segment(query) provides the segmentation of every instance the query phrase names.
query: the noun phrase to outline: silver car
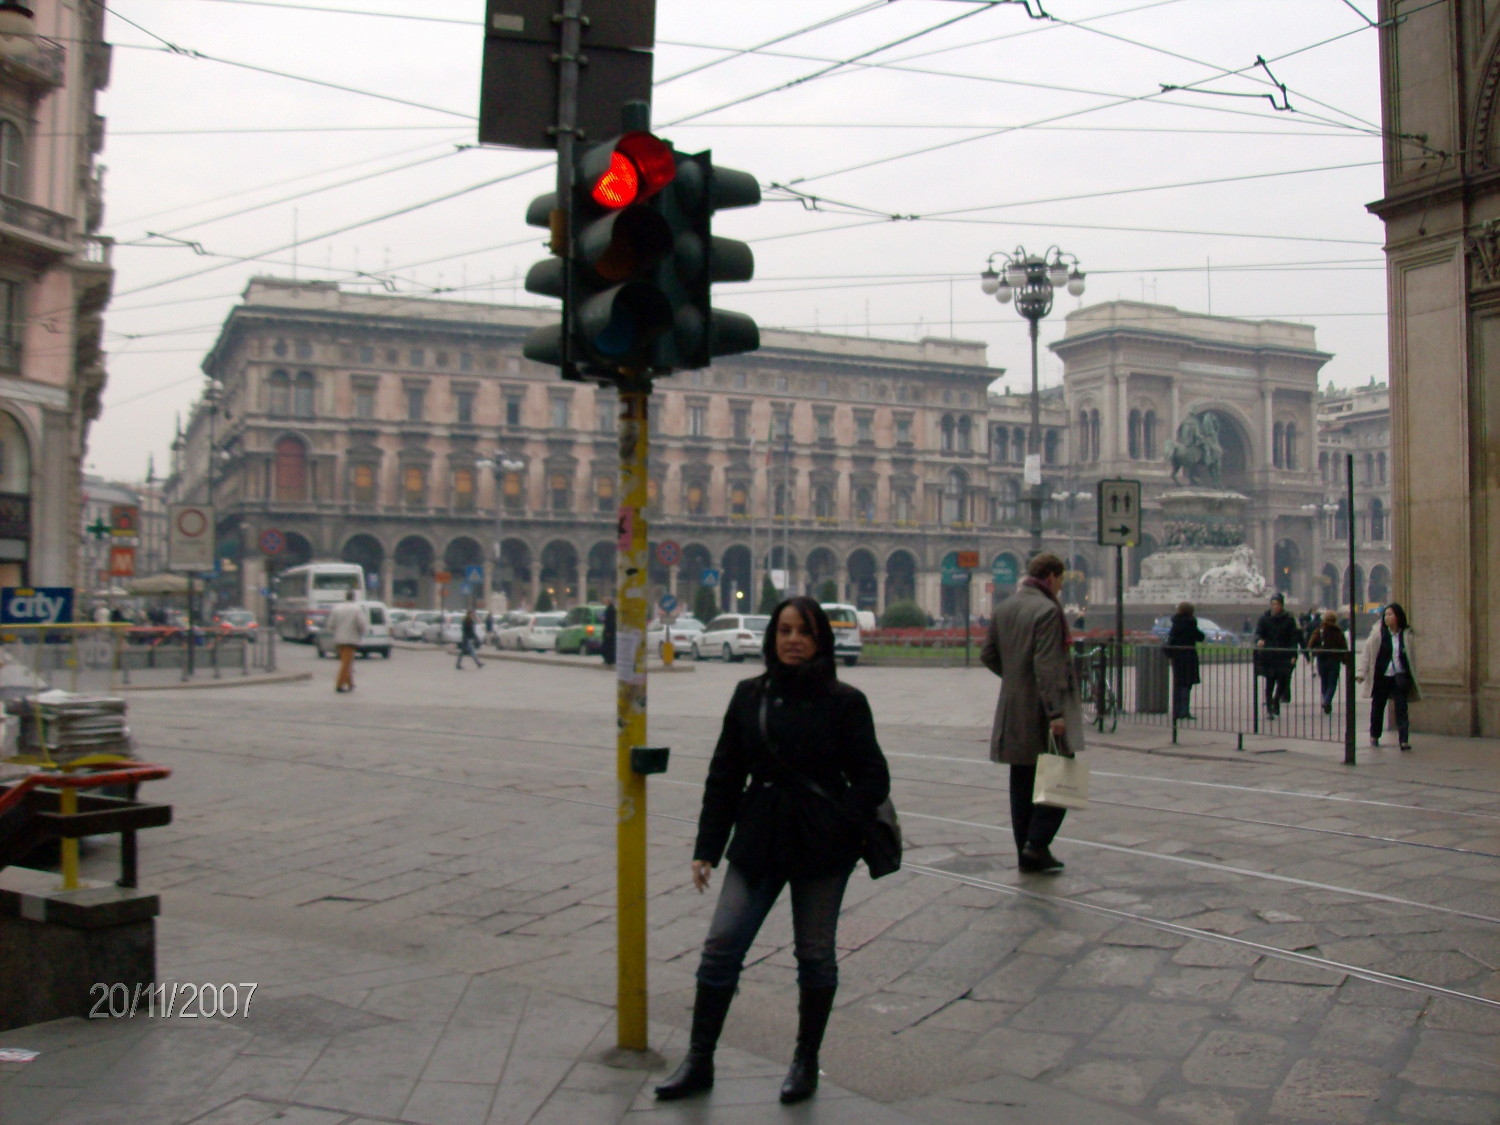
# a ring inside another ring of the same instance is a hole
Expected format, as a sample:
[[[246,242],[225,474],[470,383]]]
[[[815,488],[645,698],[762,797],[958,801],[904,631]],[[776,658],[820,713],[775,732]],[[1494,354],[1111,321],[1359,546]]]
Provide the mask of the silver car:
[[[682,615],[670,621],[658,618],[648,625],[645,636],[646,651],[661,659],[663,645],[666,640],[670,639],[677,655],[684,656],[691,650],[692,641],[704,632],[704,625],[696,618],[688,615]]]
[[[528,651],[545,651],[555,649],[557,636],[564,624],[567,615],[563,612],[545,612],[535,614],[521,633],[521,647]]]

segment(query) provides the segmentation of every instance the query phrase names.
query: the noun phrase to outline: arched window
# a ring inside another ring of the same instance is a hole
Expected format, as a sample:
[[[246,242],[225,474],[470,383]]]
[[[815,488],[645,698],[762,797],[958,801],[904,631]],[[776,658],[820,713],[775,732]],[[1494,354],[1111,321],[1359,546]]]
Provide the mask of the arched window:
[[[1275,422],[1273,429],[1273,465],[1278,468],[1285,467],[1285,456],[1284,452],[1285,430],[1283,423]]]
[[[1334,518],[1334,540],[1346,540],[1349,536],[1349,511],[1346,499],[1339,499]]]
[[[954,452],[955,446],[955,422],[952,415],[944,415],[941,420],[940,427],[940,447],[942,452],[949,453]]]
[[[994,443],[992,455],[994,461],[1003,463],[1009,460],[1009,430],[1005,427],[996,427],[994,431]]]
[[[277,416],[286,416],[290,410],[291,384],[287,371],[277,369],[271,373],[268,380],[267,409],[269,414]]]
[[[1149,461],[1157,459],[1157,417],[1154,410],[1148,410],[1143,414],[1142,437],[1142,450],[1144,459]]]
[[[854,491],[854,515],[856,520],[863,523],[873,522],[875,518],[875,508],[874,489],[869,487],[860,487]]]
[[[558,472],[549,475],[548,484],[551,510],[555,512],[568,512],[572,509],[571,490],[571,478],[568,473]]]
[[[1091,460],[1090,453],[1090,430],[1089,415],[1087,410],[1080,410],[1078,418],[1077,455],[1077,460],[1085,462]]]
[[[958,452],[966,454],[972,452],[972,423],[969,416],[961,416],[958,420],[957,430],[958,444]]]
[[[306,448],[302,441],[292,436],[285,436],[277,441],[274,451],[274,496],[277,501],[305,501],[307,497],[307,455]]]
[[[1373,483],[1375,479],[1375,463],[1373,453],[1366,453],[1364,459],[1364,471],[1362,483],[1367,484]]]
[[[1372,498],[1369,507],[1369,537],[1371,541],[1380,542],[1386,538],[1386,524],[1384,507],[1380,498]]]
[[[967,479],[962,472],[954,470],[947,475],[942,496],[942,523],[950,525],[965,521],[965,506],[967,487]]]
[[[825,485],[817,487],[814,491],[814,516],[821,519],[831,519],[834,515],[834,497],[832,488]]]
[[[409,465],[402,470],[402,488],[403,504],[408,507],[425,507],[427,502],[427,475],[424,467],[416,465]]]
[[[460,511],[473,511],[476,505],[475,486],[475,475],[473,470],[469,468],[459,468],[454,471],[452,482],[452,507]]]
[[[23,198],[25,194],[25,140],[21,130],[10,120],[0,120],[0,195],[16,198]]]
[[[1012,431],[1012,457],[1015,462],[1023,462],[1028,449],[1026,430],[1020,427],[1014,427]]]
[[[1377,453],[1376,459],[1378,475],[1378,482],[1384,485],[1387,481],[1387,458],[1385,452]]]
[[[310,372],[304,371],[297,375],[293,389],[292,413],[298,417],[309,418],[314,416],[315,411],[316,379]]]
[[[1284,436],[1284,467],[1289,470],[1296,470],[1299,466],[1299,461],[1297,449],[1298,431],[1295,423],[1290,422],[1286,424]]]
[[[1059,431],[1055,429],[1048,429],[1045,434],[1044,449],[1044,462],[1050,465],[1057,464],[1060,457],[1060,445],[1061,439]]]
[[[1326,452],[1319,453],[1319,470],[1322,483],[1326,485],[1329,483],[1329,458]]]
[[[1141,415],[1139,410],[1131,410],[1128,415],[1128,423],[1127,430],[1128,438],[1127,445],[1129,458],[1135,460],[1141,459]]]
[[[1095,409],[1090,412],[1090,460],[1097,463],[1101,458],[1101,426],[1099,410]]]

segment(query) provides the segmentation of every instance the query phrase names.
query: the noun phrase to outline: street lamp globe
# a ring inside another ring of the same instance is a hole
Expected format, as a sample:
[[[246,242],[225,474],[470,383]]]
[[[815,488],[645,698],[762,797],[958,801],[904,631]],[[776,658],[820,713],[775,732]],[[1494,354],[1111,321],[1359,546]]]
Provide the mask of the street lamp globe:
[[[999,287],[999,274],[992,268],[987,268],[981,275],[981,286],[982,290],[985,294],[992,295],[996,294]]]
[[[998,286],[994,294],[997,301],[1002,304],[1010,303],[1014,291],[1008,283],[1002,282]]]
[[[1076,265],[1067,276],[1067,292],[1074,297],[1079,297],[1085,292],[1085,276]]]

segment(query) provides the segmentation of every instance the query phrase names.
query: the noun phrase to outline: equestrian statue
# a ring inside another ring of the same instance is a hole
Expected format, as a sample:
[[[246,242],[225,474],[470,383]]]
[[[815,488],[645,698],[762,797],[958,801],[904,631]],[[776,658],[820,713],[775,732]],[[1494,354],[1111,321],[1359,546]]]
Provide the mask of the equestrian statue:
[[[1218,438],[1218,421],[1211,411],[1186,416],[1178,427],[1175,440],[1166,441],[1164,451],[1172,466],[1172,480],[1179,484],[1178,473],[1186,469],[1189,485],[1202,486],[1204,476],[1213,488],[1222,490],[1221,468],[1223,451]]]

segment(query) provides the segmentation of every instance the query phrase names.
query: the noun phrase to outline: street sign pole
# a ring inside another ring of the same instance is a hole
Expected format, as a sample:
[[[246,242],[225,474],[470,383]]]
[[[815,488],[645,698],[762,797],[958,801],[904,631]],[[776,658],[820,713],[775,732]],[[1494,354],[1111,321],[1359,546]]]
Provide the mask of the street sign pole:
[[[1115,615],[1116,631],[1115,705],[1118,710],[1123,710],[1123,665],[1124,661],[1123,598],[1123,546],[1117,545],[1115,549],[1115,575],[1116,597]]]

